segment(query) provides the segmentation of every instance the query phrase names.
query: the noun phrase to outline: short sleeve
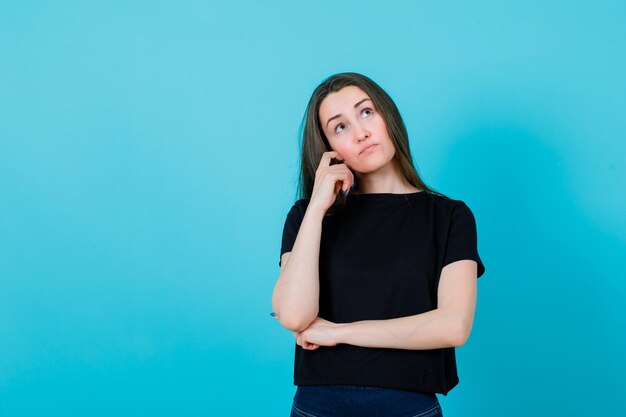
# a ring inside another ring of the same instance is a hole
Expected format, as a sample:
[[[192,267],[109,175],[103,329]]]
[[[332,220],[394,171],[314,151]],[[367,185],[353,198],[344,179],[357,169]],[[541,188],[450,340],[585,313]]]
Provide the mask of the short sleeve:
[[[477,262],[477,278],[484,274],[485,268],[478,253],[477,240],[477,229],[474,215],[468,206],[464,202],[459,201],[452,211],[448,233],[444,258],[442,268],[448,264],[460,260],[469,259]]]
[[[283,230],[281,248],[279,259],[279,266],[281,266],[282,258],[281,260],[283,254],[292,250],[294,244],[305,213],[304,200],[297,200],[288,213],[285,221]]]

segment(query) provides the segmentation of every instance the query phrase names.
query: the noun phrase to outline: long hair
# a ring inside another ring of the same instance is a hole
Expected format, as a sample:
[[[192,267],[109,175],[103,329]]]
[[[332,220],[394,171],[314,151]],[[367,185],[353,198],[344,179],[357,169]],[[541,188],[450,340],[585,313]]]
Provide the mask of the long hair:
[[[392,161],[395,162],[401,176],[410,184],[423,190],[428,193],[443,195],[425,184],[422,180],[413,162],[410,151],[407,131],[401,116],[395,104],[391,98],[382,88],[369,78],[357,73],[348,72],[333,75],[324,80],[314,91],[307,106],[300,129],[301,145],[300,175],[298,188],[299,192],[299,198],[310,199],[315,181],[315,174],[320,162],[322,154],[332,150],[320,124],[319,115],[319,109],[322,102],[330,93],[336,92],[347,86],[356,86],[365,92],[371,99],[375,107],[385,122],[387,130],[396,151]],[[339,192],[333,205],[328,212],[332,213],[344,206],[347,198]],[[355,179],[355,189],[358,193],[357,175],[353,172]]]

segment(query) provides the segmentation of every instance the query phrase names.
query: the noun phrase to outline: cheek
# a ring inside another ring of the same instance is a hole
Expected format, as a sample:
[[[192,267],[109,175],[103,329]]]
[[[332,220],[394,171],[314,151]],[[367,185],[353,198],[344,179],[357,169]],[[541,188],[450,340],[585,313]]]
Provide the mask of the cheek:
[[[343,154],[347,153],[348,149],[345,144],[340,141],[336,141],[330,140],[328,142],[330,145],[332,150],[337,151],[338,153],[343,155]]]
[[[355,148],[349,146],[344,143],[332,142],[328,141],[332,149],[340,154],[344,158],[344,162],[348,167],[352,167],[355,163],[358,164],[358,157],[354,154],[356,150]]]
[[[395,146],[393,142],[385,130],[384,134],[384,138],[385,148],[386,153],[395,153]]]

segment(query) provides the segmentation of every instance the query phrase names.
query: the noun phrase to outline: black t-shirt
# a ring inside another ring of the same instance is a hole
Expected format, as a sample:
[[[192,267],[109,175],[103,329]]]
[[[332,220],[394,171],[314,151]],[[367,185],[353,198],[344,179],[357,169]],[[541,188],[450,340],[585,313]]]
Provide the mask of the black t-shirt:
[[[325,216],[322,222],[319,267],[320,290],[319,305],[319,316],[332,322],[345,323],[363,320],[382,320],[420,314],[436,308],[438,283],[442,268],[452,262],[465,259],[476,260],[479,277],[486,271],[477,251],[477,230],[473,213],[463,201],[421,191],[408,194],[375,193],[349,195],[344,209],[336,214]],[[310,351],[296,345],[294,371],[294,385],[345,384],[375,386],[447,394],[458,382],[454,348],[419,350],[362,347],[344,344],[331,347],[323,347]],[[309,201],[301,198],[293,206],[287,215],[283,232],[281,254],[291,251]]]

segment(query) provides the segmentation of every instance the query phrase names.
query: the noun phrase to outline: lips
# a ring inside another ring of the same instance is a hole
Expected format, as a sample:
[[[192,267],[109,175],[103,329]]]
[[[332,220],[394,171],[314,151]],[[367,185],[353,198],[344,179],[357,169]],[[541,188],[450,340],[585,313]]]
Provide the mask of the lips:
[[[358,154],[362,154],[367,150],[377,145],[378,144],[371,144],[367,146]]]

